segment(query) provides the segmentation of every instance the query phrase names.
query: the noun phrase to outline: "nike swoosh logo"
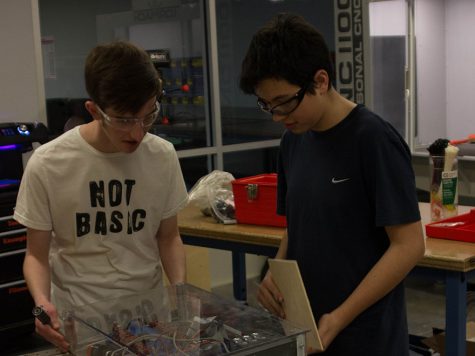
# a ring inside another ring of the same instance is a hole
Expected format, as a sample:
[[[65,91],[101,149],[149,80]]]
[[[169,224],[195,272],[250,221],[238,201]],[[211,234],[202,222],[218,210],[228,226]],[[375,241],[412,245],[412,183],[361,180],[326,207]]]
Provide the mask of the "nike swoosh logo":
[[[332,183],[335,184],[344,182],[350,180],[350,178],[338,179],[337,180],[334,176],[332,179]]]

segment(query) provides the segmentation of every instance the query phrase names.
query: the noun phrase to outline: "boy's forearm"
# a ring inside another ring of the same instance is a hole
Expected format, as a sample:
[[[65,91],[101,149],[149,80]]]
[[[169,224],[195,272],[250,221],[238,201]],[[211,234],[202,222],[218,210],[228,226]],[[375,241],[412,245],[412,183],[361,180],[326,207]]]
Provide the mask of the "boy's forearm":
[[[182,283],[186,281],[186,257],[183,243],[179,235],[172,239],[161,243],[159,240],[159,250],[160,256],[164,270],[171,284],[177,284]]]
[[[41,305],[50,300],[51,293],[50,292],[51,284],[49,263],[42,262],[37,259],[33,255],[27,254],[24,261],[23,268],[23,274],[29,290],[34,300],[36,305]]]
[[[39,305],[50,301],[51,293],[51,274],[49,262],[49,252],[51,237],[51,232],[27,228],[27,247],[23,267],[24,276],[31,294],[36,304]]]

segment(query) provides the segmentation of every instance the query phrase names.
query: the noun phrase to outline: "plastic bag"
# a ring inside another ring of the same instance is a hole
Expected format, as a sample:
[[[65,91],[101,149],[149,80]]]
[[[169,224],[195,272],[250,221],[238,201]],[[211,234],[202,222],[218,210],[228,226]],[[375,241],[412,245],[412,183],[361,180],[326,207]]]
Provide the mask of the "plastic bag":
[[[231,182],[235,179],[233,175],[227,172],[215,170],[199,179],[189,192],[189,200],[200,209],[203,214],[209,216],[214,216],[218,222],[227,223],[236,223],[234,216],[234,199]]]
[[[208,190],[208,199],[210,204],[211,210],[212,215],[218,222],[226,224],[236,224],[235,211],[234,196],[232,191],[224,188],[212,189],[212,188]]]

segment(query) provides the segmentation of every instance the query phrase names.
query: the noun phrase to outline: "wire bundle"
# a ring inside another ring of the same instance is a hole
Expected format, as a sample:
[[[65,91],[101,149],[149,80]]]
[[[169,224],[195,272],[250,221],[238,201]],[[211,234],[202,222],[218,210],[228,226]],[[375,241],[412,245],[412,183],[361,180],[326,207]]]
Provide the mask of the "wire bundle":
[[[195,356],[200,355],[204,356],[209,355],[225,354],[230,352],[229,337],[223,337],[218,330],[223,332],[224,324],[217,327],[204,326],[193,327],[195,323],[188,321],[164,323],[156,321],[146,323],[138,318],[130,321],[126,328],[122,328],[118,323],[113,322],[110,338],[125,347],[117,347],[117,345],[102,341],[89,345],[88,356],[129,356],[133,355],[144,356],[162,356],[180,355]],[[212,319],[211,324],[215,324]]]

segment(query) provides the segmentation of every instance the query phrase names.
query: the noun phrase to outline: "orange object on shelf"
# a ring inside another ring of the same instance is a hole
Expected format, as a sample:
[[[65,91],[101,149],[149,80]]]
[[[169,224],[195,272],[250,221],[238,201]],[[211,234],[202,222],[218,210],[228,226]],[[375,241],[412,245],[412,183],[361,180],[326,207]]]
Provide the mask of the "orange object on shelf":
[[[471,143],[475,143],[475,134],[469,134],[467,138],[459,140],[451,140],[449,144],[456,145],[462,144],[470,142]]]
[[[469,242],[475,242],[475,208],[468,213],[427,224],[425,227],[427,237],[455,240]]]
[[[274,172],[270,174],[264,174],[233,180],[232,184],[235,206],[235,216],[238,223],[245,224],[266,225],[271,226],[286,227],[286,218],[276,214],[276,200],[277,176]]]

